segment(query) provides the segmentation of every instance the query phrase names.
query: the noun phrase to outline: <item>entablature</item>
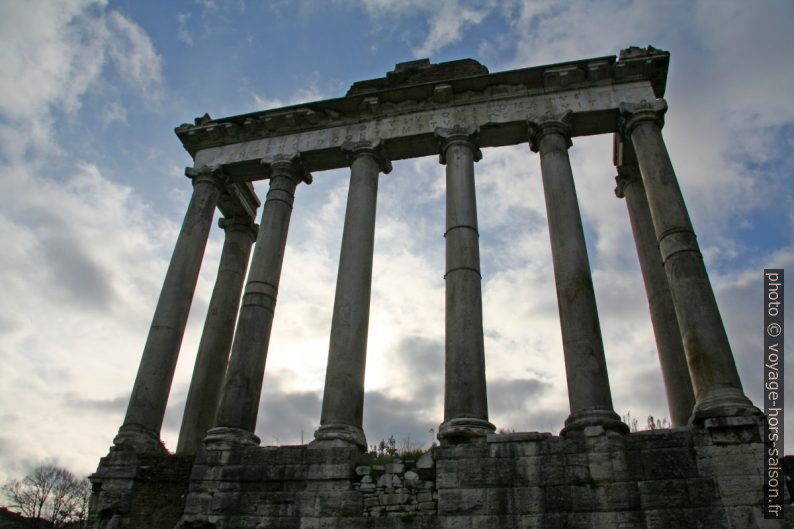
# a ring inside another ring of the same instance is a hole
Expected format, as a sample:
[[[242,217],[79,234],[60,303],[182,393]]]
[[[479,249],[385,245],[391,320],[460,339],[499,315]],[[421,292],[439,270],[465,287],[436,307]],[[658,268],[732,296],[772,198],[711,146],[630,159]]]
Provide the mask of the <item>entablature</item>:
[[[526,120],[537,120],[545,115],[571,111],[572,137],[617,131],[620,104],[650,101],[663,96],[670,53],[649,47],[624,49],[619,58],[609,56],[551,65],[449,79],[445,79],[445,72],[488,71],[474,60],[465,60],[465,69],[451,63],[432,65],[424,61],[404,63],[418,75],[404,76],[403,84],[384,78],[355,83],[346,97],[315,102],[220,119],[198,118],[195,125],[184,124],[175,131],[197,165],[223,165],[226,174],[235,182],[264,178],[258,168],[259,159],[273,154],[298,154],[309,171],[332,169],[347,166],[347,157],[341,145],[354,141],[381,142],[391,160],[438,154],[434,136],[436,127],[477,127],[481,148],[517,144],[527,140]],[[398,65],[391,78],[407,68]],[[414,83],[415,79],[432,81]]]

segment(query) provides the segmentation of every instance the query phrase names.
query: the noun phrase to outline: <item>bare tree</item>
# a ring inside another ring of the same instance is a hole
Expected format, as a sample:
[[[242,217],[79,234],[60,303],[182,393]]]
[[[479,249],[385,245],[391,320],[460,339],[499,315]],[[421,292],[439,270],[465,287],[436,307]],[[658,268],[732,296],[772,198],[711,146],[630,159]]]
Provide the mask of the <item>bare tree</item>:
[[[70,527],[79,527],[86,518],[89,489],[88,479],[75,477],[70,471],[53,465],[40,465],[21,480],[9,480],[1,489],[11,502],[10,506],[29,519],[34,527],[51,527],[55,529]]]

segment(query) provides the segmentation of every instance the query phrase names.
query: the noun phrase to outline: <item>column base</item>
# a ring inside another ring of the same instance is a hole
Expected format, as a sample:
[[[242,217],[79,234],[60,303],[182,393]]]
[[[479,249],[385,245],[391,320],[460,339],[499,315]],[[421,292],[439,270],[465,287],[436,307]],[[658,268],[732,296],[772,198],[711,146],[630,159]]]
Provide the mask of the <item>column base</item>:
[[[260,446],[260,440],[258,436],[242,428],[224,427],[216,427],[209,430],[204,440],[205,449],[210,450],[226,450],[250,446]]]
[[[761,410],[754,406],[750,400],[746,397],[742,391],[736,388],[721,388],[709,392],[701,398],[697,399],[692,415],[689,420],[689,424],[700,424],[707,419],[719,417],[748,416],[763,416]]]
[[[607,430],[609,430],[623,434],[629,433],[630,429],[613,410],[602,408],[591,408],[572,412],[565,421],[564,427],[561,431],[559,435],[564,436],[569,433],[582,430],[589,426],[600,426]]]
[[[341,424],[333,424],[321,425],[314,433],[315,441],[340,440],[356,446],[366,453],[368,447],[365,435],[361,428],[351,425]]]
[[[111,451],[119,450],[124,451],[131,451],[139,453],[168,453],[168,451],[160,439],[158,434],[139,425],[130,424],[121,426],[118,433],[114,439]]]
[[[440,441],[451,443],[485,441],[487,435],[494,433],[496,429],[494,425],[486,420],[475,418],[455,418],[444,422],[440,425],[437,437]]]

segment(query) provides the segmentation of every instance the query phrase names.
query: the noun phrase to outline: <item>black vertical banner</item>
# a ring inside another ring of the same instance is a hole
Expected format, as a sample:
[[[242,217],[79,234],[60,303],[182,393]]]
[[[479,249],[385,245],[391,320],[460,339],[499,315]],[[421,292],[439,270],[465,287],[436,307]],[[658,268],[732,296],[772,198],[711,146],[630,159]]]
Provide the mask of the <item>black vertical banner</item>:
[[[765,518],[783,520],[784,489],[784,478],[781,465],[784,447],[784,372],[783,368],[784,340],[784,269],[764,269],[764,411],[766,416],[765,437],[765,504],[764,508]]]

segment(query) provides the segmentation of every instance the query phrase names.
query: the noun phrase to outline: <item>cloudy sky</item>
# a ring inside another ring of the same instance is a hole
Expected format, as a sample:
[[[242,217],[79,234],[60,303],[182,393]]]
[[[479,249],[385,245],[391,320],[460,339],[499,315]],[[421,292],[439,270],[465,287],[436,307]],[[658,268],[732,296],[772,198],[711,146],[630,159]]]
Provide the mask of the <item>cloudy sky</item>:
[[[172,129],[206,112],[219,117],[343,95],[353,81],[381,77],[397,63],[427,56],[434,63],[471,56],[495,71],[615,54],[629,45],[653,45],[671,52],[665,137],[700,241],[747,394],[761,406],[763,268],[794,268],[792,153],[794,146],[794,80],[790,55],[794,45],[794,5],[786,1],[530,1],[406,0],[182,1],[0,0],[0,441],[0,480],[20,476],[32,465],[50,459],[84,475],[94,470],[120,425],[162,281],[191,190],[183,169],[192,163]],[[548,235],[537,155],[524,146],[486,150],[476,169],[483,277],[487,375],[491,420],[499,429],[558,432],[568,412]],[[444,283],[444,170],[435,157],[397,162],[380,182],[364,422],[370,443],[393,435],[400,441],[427,445],[442,418]],[[318,424],[348,177],[346,170],[316,173],[314,184],[298,188],[270,348],[257,433],[267,445],[307,442]],[[624,202],[614,197],[611,137],[576,138],[570,154],[586,233],[616,412],[639,419],[668,417],[646,302]],[[219,258],[222,235],[216,227],[210,237],[162,432],[166,445],[174,449],[192,366]],[[794,429],[788,427],[787,452],[794,452]]]

